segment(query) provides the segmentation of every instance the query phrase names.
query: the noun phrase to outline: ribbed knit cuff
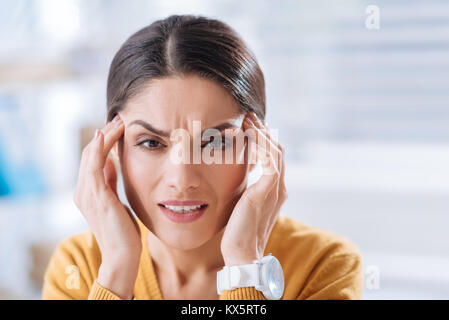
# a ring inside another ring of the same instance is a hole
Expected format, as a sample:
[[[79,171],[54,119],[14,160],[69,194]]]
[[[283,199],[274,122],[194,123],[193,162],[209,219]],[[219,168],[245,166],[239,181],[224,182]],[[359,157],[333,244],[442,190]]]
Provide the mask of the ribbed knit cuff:
[[[256,290],[255,287],[240,287],[242,288],[237,288],[233,290],[223,290],[220,295],[218,300],[267,300],[261,291]]]
[[[109,290],[103,287],[95,280],[92,287],[88,297],[88,300],[123,300],[117,296]]]

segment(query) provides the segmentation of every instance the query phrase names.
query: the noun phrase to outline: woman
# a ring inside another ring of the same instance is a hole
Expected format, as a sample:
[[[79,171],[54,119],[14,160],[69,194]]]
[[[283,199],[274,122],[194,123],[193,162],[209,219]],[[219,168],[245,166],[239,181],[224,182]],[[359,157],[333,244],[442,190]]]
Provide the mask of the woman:
[[[263,74],[255,58],[233,29],[220,21],[194,16],[171,16],[156,22],[132,35],[122,46],[113,59],[108,78],[107,97],[108,117],[106,126],[98,131],[83,152],[74,200],[90,226],[90,231],[66,239],[56,249],[47,268],[42,295],[43,299],[266,299],[267,295],[256,285],[238,285],[217,291],[217,273],[227,267],[249,265],[270,253],[279,261],[283,269],[284,281],[281,299],[360,299],[362,294],[362,265],[358,248],[345,238],[321,229],[313,228],[280,214],[280,209],[287,196],[284,181],[284,149],[271,137],[265,122],[265,91]],[[200,155],[214,155],[216,159],[225,159],[221,152],[231,150],[231,162],[196,162],[190,158],[190,137],[197,137],[195,122],[203,129],[215,128],[219,138],[200,140]],[[138,220],[118,199],[116,191],[117,176],[114,165],[108,155],[111,150],[121,170],[127,199]],[[254,167],[254,159],[261,160],[264,173],[256,183],[247,188],[247,175]],[[172,133],[179,128],[188,135],[179,148]],[[246,137],[244,145],[232,142],[250,130],[258,134]],[[173,161],[179,153],[186,162]]]

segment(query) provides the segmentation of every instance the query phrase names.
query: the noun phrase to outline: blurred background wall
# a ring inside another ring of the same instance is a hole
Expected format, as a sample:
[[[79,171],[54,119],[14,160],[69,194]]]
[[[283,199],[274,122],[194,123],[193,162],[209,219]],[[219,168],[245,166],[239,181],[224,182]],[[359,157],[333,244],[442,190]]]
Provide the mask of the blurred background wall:
[[[327,229],[347,237],[359,246],[363,256],[365,277],[364,299],[436,299],[449,298],[449,91],[449,2],[440,0],[416,1],[385,0],[381,1],[332,0],[296,1],[256,1],[192,0],[188,1],[50,0],[0,0],[0,299],[39,299],[43,274],[51,253],[60,240],[89,228],[72,201],[83,140],[91,138],[92,128],[101,127],[105,120],[105,98],[107,71],[113,56],[125,39],[138,29],[170,14],[199,14],[223,20],[237,30],[256,54],[266,77],[268,121],[271,128],[279,128],[279,138],[286,148],[286,179],[289,197],[282,212],[308,224]]]

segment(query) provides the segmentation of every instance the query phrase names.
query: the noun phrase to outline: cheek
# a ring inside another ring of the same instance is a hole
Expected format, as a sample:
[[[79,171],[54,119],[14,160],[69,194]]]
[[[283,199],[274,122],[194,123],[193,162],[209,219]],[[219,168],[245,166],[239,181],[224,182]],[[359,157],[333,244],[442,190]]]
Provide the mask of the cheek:
[[[121,154],[121,161],[123,177],[128,187],[132,187],[136,193],[143,192],[147,193],[147,191],[154,182],[155,177],[154,172],[154,168],[156,168],[160,165],[157,160],[149,156],[144,151],[138,150],[134,146],[125,145]]]
[[[120,158],[123,181],[124,189],[127,199],[129,203],[141,221],[143,221],[152,230],[152,222],[149,218],[148,214],[149,206],[149,202],[152,197],[151,193],[156,189],[155,187],[158,183],[158,178],[155,174],[155,168],[161,167],[159,161],[149,156],[143,151],[137,150],[132,146],[127,146],[125,145],[120,153]]]
[[[239,194],[246,188],[247,165],[243,164],[237,165],[238,164],[232,165],[221,164],[219,165],[212,165],[208,173],[210,177],[209,181],[214,189],[221,199],[231,199],[233,194]]]

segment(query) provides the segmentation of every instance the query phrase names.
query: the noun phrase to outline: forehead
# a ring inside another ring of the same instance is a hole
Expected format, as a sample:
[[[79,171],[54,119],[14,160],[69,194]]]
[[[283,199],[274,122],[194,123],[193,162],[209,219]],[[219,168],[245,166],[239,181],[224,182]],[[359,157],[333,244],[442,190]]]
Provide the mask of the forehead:
[[[152,122],[157,122],[168,125],[182,125],[187,121],[200,120],[206,123],[210,123],[225,119],[230,119],[238,117],[241,115],[238,104],[231,94],[222,86],[218,82],[192,75],[180,77],[181,76],[168,77],[151,81],[140,89],[138,93],[127,102],[123,112],[123,114],[131,120],[131,118],[152,119]]]

